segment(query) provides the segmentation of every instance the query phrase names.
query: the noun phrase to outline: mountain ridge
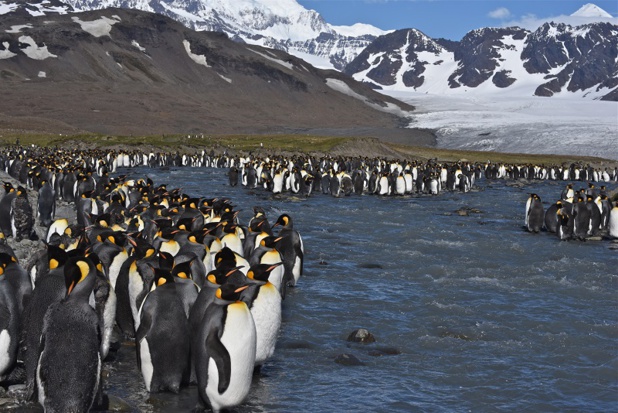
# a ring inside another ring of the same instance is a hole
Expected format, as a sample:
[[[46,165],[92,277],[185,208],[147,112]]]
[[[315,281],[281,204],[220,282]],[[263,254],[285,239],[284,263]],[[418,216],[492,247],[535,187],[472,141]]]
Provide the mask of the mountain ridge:
[[[382,95],[336,71],[316,69],[300,59],[278,50],[234,42],[222,33],[193,31],[165,16],[136,10],[106,9],[72,14],[49,14],[36,17],[18,10],[5,14],[0,22],[0,110],[0,126],[23,119],[42,119],[62,133],[81,130],[107,134],[125,134],[209,133],[214,134],[307,132],[319,127],[336,134],[340,131],[353,134],[355,130],[367,130],[366,136],[398,135],[403,141],[414,136],[414,131],[401,129],[413,107],[390,97]]]

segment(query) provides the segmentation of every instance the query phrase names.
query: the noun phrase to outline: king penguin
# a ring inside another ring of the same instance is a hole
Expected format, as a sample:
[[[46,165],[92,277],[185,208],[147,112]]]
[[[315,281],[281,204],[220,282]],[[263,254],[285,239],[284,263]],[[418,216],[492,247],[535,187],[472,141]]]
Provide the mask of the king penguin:
[[[199,398],[201,402],[212,408],[213,412],[217,413],[224,409],[236,406],[243,402],[249,393],[255,361],[256,349],[256,327],[250,311],[246,303],[240,300],[242,292],[249,286],[227,282],[217,290],[215,300],[209,307],[198,331],[196,340],[199,344],[195,356]]]
[[[55,216],[55,211],[56,207],[54,190],[51,184],[46,180],[41,181],[41,186],[38,191],[37,208],[37,217],[41,225],[48,228],[51,224]]]
[[[613,238],[618,238],[618,202],[617,200],[614,206],[611,210],[609,216],[609,221],[608,226],[609,232],[609,236]]]
[[[281,228],[278,236],[282,238],[278,245],[279,250],[283,259],[285,274],[285,282],[290,286],[294,287],[303,273],[304,255],[304,245],[300,233],[293,228],[293,222],[291,217],[287,214],[282,214],[277,220],[273,227],[280,226]]]
[[[258,371],[265,361],[273,355],[281,323],[282,298],[276,287],[268,281],[271,272],[283,263],[273,265],[261,264],[254,266],[248,271],[247,277],[258,282],[258,284],[248,289],[250,310],[254,320],[257,334],[255,365]]]
[[[4,271],[4,267],[0,266],[0,381],[2,381],[13,368],[17,360],[17,354],[20,331],[20,315],[17,302],[12,285],[6,278]]]
[[[541,229],[543,225],[544,221],[544,209],[542,205],[540,197],[536,194],[531,194],[527,201],[526,208],[526,214],[525,219],[526,229],[530,232],[538,233]]]
[[[139,319],[136,325],[136,344],[138,363],[147,391],[152,392],[170,391],[177,394],[183,381],[188,379],[190,341],[187,317],[177,293],[176,286],[172,276],[168,271],[156,269],[154,281],[151,290],[145,298],[139,311]]]
[[[90,304],[96,279],[96,269],[92,261],[85,257],[73,257],[68,259],[64,267],[64,274],[66,289],[66,298],[51,306],[45,316],[40,342],[40,353],[36,370],[36,378],[39,402],[47,412],[86,412],[91,408],[99,389],[101,365],[100,344],[101,336],[97,314]]]

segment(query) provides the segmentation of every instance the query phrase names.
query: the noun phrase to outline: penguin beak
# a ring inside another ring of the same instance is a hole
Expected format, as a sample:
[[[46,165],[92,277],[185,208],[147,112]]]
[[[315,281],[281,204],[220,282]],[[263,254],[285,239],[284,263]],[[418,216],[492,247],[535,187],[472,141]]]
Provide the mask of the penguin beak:
[[[242,291],[243,291],[249,287],[250,286],[246,285],[241,287],[240,287],[233,292],[238,293]]]
[[[244,266],[237,266],[232,269],[227,273],[226,273],[225,277],[228,277],[229,276],[238,270],[242,268],[244,268]]]
[[[266,271],[271,271],[278,267],[278,266],[283,265],[283,262],[280,262],[276,264],[270,266]]]
[[[67,296],[71,294],[71,293],[74,288],[75,284],[74,280],[70,285],[67,291]]]

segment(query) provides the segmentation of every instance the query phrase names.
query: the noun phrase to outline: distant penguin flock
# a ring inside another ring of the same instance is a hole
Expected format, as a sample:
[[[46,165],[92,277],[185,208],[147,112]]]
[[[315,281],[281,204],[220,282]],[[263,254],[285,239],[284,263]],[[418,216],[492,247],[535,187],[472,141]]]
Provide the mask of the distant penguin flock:
[[[84,412],[103,403],[101,365],[111,350],[118,347],[113,338],[121,336],[135,341],[137,367],[149,392],[178,392],[183,386],[196,385],[199,405],[217,412],[240,405],[247,397],[254,376],[274,353],[281,324],[282,308],[288,288],[296,286],[303,273],[304,245],[290,214],[282,214],[271,224],[263,208],[256,206],[249,222],[243,225],[231,200],[222,198],[196,198],[162,184],[157,186],[149,179],[134,179],[110,175],[118,166],[161,165],[161,159],[183,162],[183,157],[161,154],[140,156],[101,151],[81,151],[15,147],[0,155],[0,168],[38,195],[35,209],[28,203],[27,188],[6,182],[0,205],[0,316],[0,383],[15,383],[18,369],[24,370],[27,400],[38,401],[46,412]],[[8,241],[35,240],[34,210],[39,224],[47,228],[42,249],[31,252],[29,262],[22,266]],[[75,217],[55,217],[57,201],[71,202],[75,209]]]
[[[574,189],[573,183],[568,183],[561,193],[560,198],[545,210],[539,196],[533,193],[528,197],[525,208],[524,227],[530,232],[538,233],[543,229],[551,233],[555,233],[562,240],[576,239],[581,241],[606,236],[610,238],[618,238],[618,200],[612,204],[605,185],[601,185],[598,191],[594,183],[590,182],[587,188]]]
[[[422,161],[414,160],[389,160],[381,158],[339,157],[329,157],[293,156],[287,157],[278,155],[260,157],[251,155],[243,157],[225,157],[224,166],[228,168],[228,178],[231,186],[240,185],[250,189],[262,188],[274,194],[286,193],[307,197],[317,193],[338,197],[356,195],[402,196],[407,195],[438,195],[446,191],[466,193],[472,190],[481,177],[491,180],[502,179],[556,180],[574,180],[601,182],[618,182],[618,168],[595,168],[573,164],[568,167],[533,165],[514,165],[487,163],[473,163],[463,160],[456,162],[439,162],[435,160]]]

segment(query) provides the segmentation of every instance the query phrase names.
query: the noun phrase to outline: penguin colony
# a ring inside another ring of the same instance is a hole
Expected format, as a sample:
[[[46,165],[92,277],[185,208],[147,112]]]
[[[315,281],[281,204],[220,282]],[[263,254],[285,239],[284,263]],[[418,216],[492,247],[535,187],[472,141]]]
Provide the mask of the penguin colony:
[[[589,166],[572,165],[568,167],[528,165],[485,164],[464,162],[442,163],[431,160],[426,162],[360,158],[319,158],[296,156],[287,158],[279,156],[260,158],[251,156],[245,157],[227,158],[229,184],[233,186],[241,185],[251,189],[260,187],[275,194],[288,193],[309,196],[316,192],[337,197],[355,195],[372,194],[385,196],[394,195],[426,194],[437,195],[445,191],[469,192],[483,175],[487,179],[501,179],[574,180],[601,182],[618,182],[618,168],[595,169]]]
[[[587,188],[581,188],[575,191],[573,183],[568,183],[560,195],[559,199],[545,210],[538,194],[531,193],[526,203],[524,226],[530,232],[537,233],[544,229],[549,232],[554,233],[562,240],[576,239],[582,241],[592,237],[599,237],[607,235],[611,238],[618,238],[618,200],[613,205],[607,194],[606,187],[602,184],[598,190],[593,182],[589,182]]]
[[[18,147],[1,154],[0,168],[38,194],[37,219],[47,230],[44,249],[33,252],[30,262],[22,267],[6,238],[17,241],[32,234],[33,209],[15,201],[25,197],[26,188],[5,183],[5,194],[0,201],[0,322],[0,383],[14,383],[19,368],[25,370],[27,398],[40,403],[46,412],[84,412],[102,404],[101,364],[114,346],[112,330],[116,329],[135,343],[138,368],[148,392],[177,391],[183,386],[197,384],[198,404],[215,412],[241,404],[248,395],[253,376],[274,353],[281,322],[281,311],[288,287],[295,286],[303,272],[304,248],[300,234],[294,229],[291,215],[283,214],[271,225],[263,209],[256,206],[250,222],[242,226],[231,200],[195,198],[147,179],[133,180],[109,175],[117,167],[183,161],[171,155],[161,154],[141,157],[98,151],[68,151]],[[56,199],[72,203],[76,211],[75,221],[54,216]],[[29,218],[15,223],[16,208]]]

